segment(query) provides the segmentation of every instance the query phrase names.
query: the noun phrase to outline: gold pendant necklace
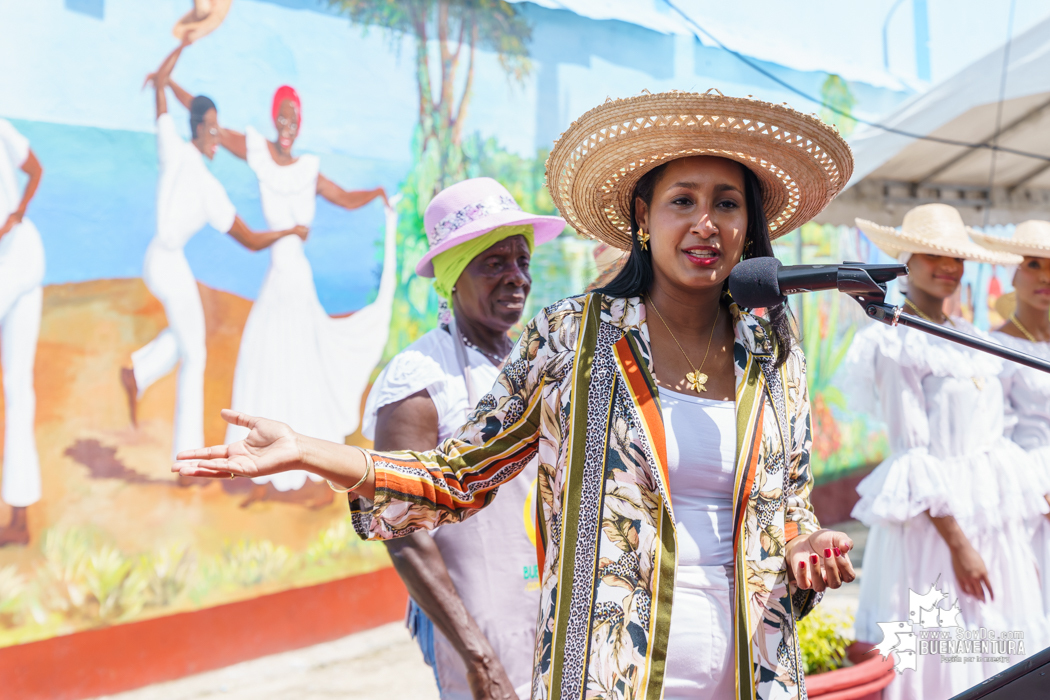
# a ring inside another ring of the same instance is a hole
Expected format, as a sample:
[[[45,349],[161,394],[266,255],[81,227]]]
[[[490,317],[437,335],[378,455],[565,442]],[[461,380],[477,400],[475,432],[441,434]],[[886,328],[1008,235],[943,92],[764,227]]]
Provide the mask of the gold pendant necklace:
[[[714,334],[720,314],[720,302],[717,307],[716,313],[704,358],[699,368],[695,367],[660,312],[651,298],[647,294],[646,299],[656,312],[661,321],[685,357],[689,366],[693,367],[693,371],[686,374],[685,379],[689,387],[697,393],[706,392],[706,384],[709,378],[707,374],[700,371],[708,358]]]

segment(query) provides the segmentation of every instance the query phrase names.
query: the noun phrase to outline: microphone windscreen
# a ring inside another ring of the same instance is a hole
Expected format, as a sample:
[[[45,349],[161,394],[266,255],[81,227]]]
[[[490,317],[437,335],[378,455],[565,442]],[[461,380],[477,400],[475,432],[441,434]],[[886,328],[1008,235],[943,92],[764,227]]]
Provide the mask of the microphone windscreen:
[[[776,257],[758,257],[741,261],[732,270],[729,277],[729,290],[735,302],[742,307],[750,309],[771,307],[785,302],[786,298],[780,294],[778,275],[781,265]]]

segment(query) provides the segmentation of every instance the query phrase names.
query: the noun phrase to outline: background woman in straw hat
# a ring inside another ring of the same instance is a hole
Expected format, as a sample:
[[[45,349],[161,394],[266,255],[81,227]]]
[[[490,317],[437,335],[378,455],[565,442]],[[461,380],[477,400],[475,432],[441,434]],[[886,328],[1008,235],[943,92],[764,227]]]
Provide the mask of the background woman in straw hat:
[[[233,384],[232,407],[237,411],[273,416],[304,433],[338,442],[359,429],[361,401],[386,342],[396,281],[396,216],[382,188],[346,191],[320,173],[317,155],[293,155],[292,150],[302,124],[302,103],[295,89],[285,85],[274,91],[271,114],[277,137],[271,142],[250,126],[243,134],[230,129],[220,128],[221,145],[247,162],[258,178],[263,212],[269,225],[312,225],[318,196],[349,211],[381,198],[386,206],[384,261],[377,297],[371,304],[344,318],[330,318],[319,300],[303,241],[286,239],[272,246],[269,268],[250,313],[242,335]],[[255,486],[242,506],[285,492],[301,490],[309,479],[321,481],[302,470],[253,479]],[[331,491],[321,484],[298,497],[315,507],[331,502]],[[242,439],[248,431],[231,424],[226,435],[227,444]],[[185,104],[194,98],[174,81],[168,81],[177,97]]]
[[[1016,227],[1014,235],[1009,239],[973,233],[974,240],[985,247],[998,252],[1024,256],[1013,277],[1015,307],[1007,314],[1007,322],[991,335],[1004,345],[1050,361],[1050,221],[1026,221]],[[1040,493],[1050,492],[1050,375],[1012,363],[1006,363],[1001,377],[1005,396],[1008,430],[1011,439],[1027,451],[1044,482],[1041,488],[1033,486]],[[1038,518],[1032,543],[1040,573],[1044,609],[1050,610],[1050,515]]]
[[[475,178],[452,185],[435,196],[423,215],[430,251],[415,268],[421,276],[435,278],[434,286],[455,312],[448,324],[428,332],[390,361],[373,384],[364,411],[363,432],[379,450],[430,450],[446,440],[466,421],[482,394],[497,381],[500,369],[513,345],[507,333],[520,320],[531,285],[529,263],[534,246],[554,240],[565,226],[563,218],[524,213],[504,186],[489,178]],[[443,700],[528,697],[531,689],[533,645],[540,594],[535,548],[535,486],[538,462],[534,459],[514,479],[504,484],[492,505],[460,525],[419,532],[387,542],[393,563],[412,596],[408,623],[434,673]]]
[[[623,273],[605,290],[551,304],[528,324],[495,384],[457,435],[429,453],[375,453],[307,438],[272,420],[224,411],[226,420],[252,430],[243,442],[184,453],[173,469],[199,476],[258,475],[305,468],[351,491],[355,527],[363,537],[386,539],[464,519],[490,503],[497,487],[539,458],[537,508],[541,598],[535,645],[532,696],[541,697],[668,698],[796,698],[805,691],[794,623],[818,602],[824,589],[854,578],[847,535],[820,529],[809,502],[811,429],[804,360],[781,312],[765,321],[737,307],[725,293],[725,280],[740,258],[771,255],[770,239],[804,223],[842,189],[853,167],[849,148],[832,128],[788,108],[746,99],[673,92],[607,102],[583,115],[561,136],[548,161],[547,182],[558,208],[576,229],[631,252]]]
[[[887,426],[891,455],[857,486],[860,499],[852,514],[871,528],[866,546],[856,627],[858,640],[875,644],[884,640],[879,624],[905,620],[919,625],[908,590],[927,595],[921,607],[937,608],[924,626],[954,626],[1023,632],[1029,654],[1044,647],[1044,616],[1035,564],[1028,541],[1030,518],[1048,510],[1046,501],[1032,487],[1035,475],[1026,454],[1004,436],[1004,405],[998,376],[1003,364],[996,358],[912,329],[874,324],[857,334],[845,365],[858,409],[876,410]],[[945,317],[942,304],[959,288],[964,259],[1001,265],[1018,262],[1019,257],[990,251],[972,242],[957,210],[944,204],[927,204],[907,213],[900,231],[861,220],[856,223],[876,246],[909,265],[905,312],[973,335],[979,332],[963,319]],[[916,654],[917,671],[902,674],[885,690],[888,698],[938,699],[951,697],[1019,660],[1016,656],[1008,663],[942,663],[938,656]],[[951,607],[958,598],[959,620]]]

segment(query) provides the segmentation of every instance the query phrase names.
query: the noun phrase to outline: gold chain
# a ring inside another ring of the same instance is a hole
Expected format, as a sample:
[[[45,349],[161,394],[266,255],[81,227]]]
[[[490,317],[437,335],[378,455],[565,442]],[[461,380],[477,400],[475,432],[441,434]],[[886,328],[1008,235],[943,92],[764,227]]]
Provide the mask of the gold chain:
[[[1040,342],[1034,336],[1019,320],[1015,312],[1011,317],[1010,320],[1026,337],[1031,343],[1036,343]]]
[[[699,368],[695,367],[684,349],[648,294],[646,298],[680,350],[693,371],[686,374],[685,380],[696,393],[706,392],[706,383],[709,377],[701,371],[708,358],[714,334],[720,314],[721,304],[717,306],[716,313],[704,358]]]
[[[955,325],[948,316],[942,313],[943,320],[939,321],[935,321],[920,309],[909,299],[905,297],[905,306],[909,308],[922,318],[932,323],[937,323],[938,325],[942,325],[946,322],[954,326]]]

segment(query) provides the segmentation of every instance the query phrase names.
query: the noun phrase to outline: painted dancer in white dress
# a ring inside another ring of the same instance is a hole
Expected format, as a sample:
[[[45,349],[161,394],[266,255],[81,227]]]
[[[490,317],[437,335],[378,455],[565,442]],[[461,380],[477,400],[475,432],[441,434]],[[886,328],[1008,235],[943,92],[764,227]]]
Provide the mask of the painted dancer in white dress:
[[[318,299],[312,271],[300,240],[282,240],[272,247],[270,267],[243,331],[234,381],[232,403],[234,410],[261,415],[272,415],[306,433],[339,443],[359,428],[361,403],[372,372],[380,360],[389,329],[395,278],[396,217],[387,203],[385,258],[379,293],[374,303],[345,318],[330,318]],[[282,85],[275,93],[271,110],[278,137],[271,143],[250,126],[243,134],[223,127],[220,143],[233,154],[246,160],[258,178],[263,210],[269,225],[275,228],[313,224],[317,195],[350,211],[387,196],[382,188],[347,192],[320,173],[318,156],[291,154],[302,122],[301,102],[294,88]],[[317,483],[320,478],[298,471],[254,479],[256,486],[242,506],[270,497],[268,482],[280,493],[304,488],[308,477]],[[332,491],[322,485],[307,495],[309,505],[324,505],[332,500]],[[227,444],[244,438],[248,430],[231,424],[226,435]],[[174,92],[184,103],[193,97],[172,82]]]
[[[885,633],[878,623],[912,622],[911,633],[920,631],[920,620],[910,617],[911,592],[925,595],[933,586],[947,594],[935,616],[944,626],[1024,633],[1024,655],[1041,650],[1046,642],[1046,626],[1036,566],[1029,542],[1031,519],[1048,510],[1047,503],[1033,486],[1040,480],[1025,452],[1005,437],[1003,396],[999,378],[1001,360],[913,329],[872,324],[857,334],[845,363],[851,398],[861,410],[875,408],[887,427],[891,455],[857,486],[860,498],[852,516],[871,527],[865,552],[856,627],[859,642],[882,643]],[[946,317],[941,308],[961,283],[964,259],[999,264],[1015,264],[1021,258],[985,250],[970,240],[958,212],[945,204],[928,204],[906,214],[901,231],[859,220],[858,225],[881,250],[909,264],[905,312],[976,336],[981,333],[963,319]],[[981,660],[950,663],[937,654],[897,652],[903,671],[885,691],[886,700],[946,700],[1024,658],[1014,654],[1006,663]],[[950,608],[958,600],[960,619]]]
[[[5,427],[3,449],[2,500],[11,507],[11,521],[0,530],[0,546],[29,544],[27,508],[41,499],[41,479],[34,430],[35,416],[34,365],[42,305],[42,286],[45,264],[44,251],[38,231],[25,214],[41,180],[43,170],[28,142],[8,121],[0,119],[0,261],[0,359],[2,366],[5,412]],[[27,184],[19,197],[17,173],[19,169],[29,176]]]
[[[122,369],[121,377],[128,399],[132,423],[137,425],[137,401],[152,384],[179,365],[173,448],[175,454],[203,440],[204,378],[206,359],[206,340],[204,312],[196,280],[183,252],[185,244],[206,225],[225,232],[250,250],[258,251],[285,237],[301,241],[308,233],[307,227],[291,225],[277,231],[255,233],[239,218],[223,187],[205,166],[202,156],[212,159],[218,147],[219,135],[216,106],[208,97],[193,97],[189,103],[192,142],[187,143],[177,133],[172,117],[168,113],[164,88],[185,43],[167,57],[158,71],[146,78],[155,85],[159,172],[157,192],[157,231],[146,252],[143,278],[150,291],[164,305],[168,326],[153,341],[132,354],[132,367]]]
[[[1009,239],[973,233],[975,241],[992,250],[1024,256],[1013,277],[1015,310],[1006,314],[1008,321],[992,334],[996,340],[1013,349],[1050,361],[1050,221],[1026,221],[1016,227],[1014,235]],[[1050,492],[1050,374],[1011,363],[1005,363],[1002,378],[1010,438],[1027,451],[1044,479],[1041,493]],[[1034,527],[1033,549],[1040,572],[1044,608],[1050,613],[1050,516],[1039,517]]]

